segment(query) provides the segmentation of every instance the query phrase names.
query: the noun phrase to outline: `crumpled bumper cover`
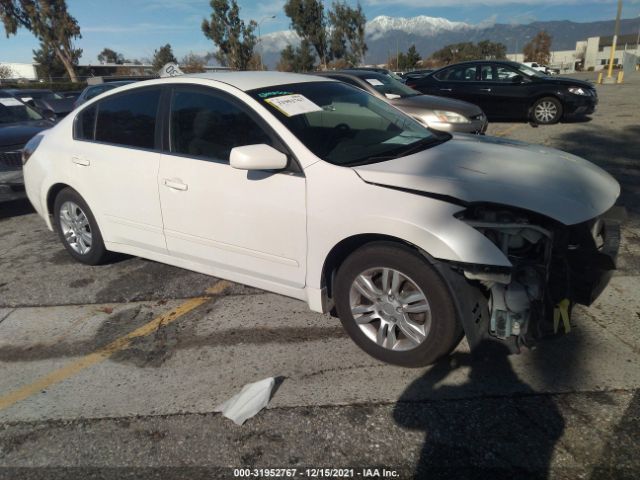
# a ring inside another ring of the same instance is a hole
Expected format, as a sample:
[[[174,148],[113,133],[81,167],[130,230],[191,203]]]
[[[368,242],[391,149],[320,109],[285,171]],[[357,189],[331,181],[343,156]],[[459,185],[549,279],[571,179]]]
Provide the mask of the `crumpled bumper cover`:
[[[578,248],[569,251],[567,257],[569,270],[570,298],[573,302],[585,305],[591,305],[605,289],[617,266],[617,260],[620,244],[620,236],[621,222],[619,218],[615,218],[610,211],[604,214],[600,219],[602,223],[601,233],[603,241],[601,245],[582,245]]]

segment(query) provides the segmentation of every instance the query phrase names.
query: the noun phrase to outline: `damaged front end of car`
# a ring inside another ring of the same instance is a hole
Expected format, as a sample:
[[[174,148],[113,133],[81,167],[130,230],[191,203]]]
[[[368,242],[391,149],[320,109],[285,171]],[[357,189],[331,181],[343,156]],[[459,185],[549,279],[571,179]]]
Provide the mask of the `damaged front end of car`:
[[[603,291],[616,267],[616,259],[620,241],[620,222],[608,213],[578,224],[568,226],[546,217],[522,210],[494,205],[477,204],[457,214],[458,219],[485,235],[509,260],[511,267],[496,267],[470,264],[448,263],[440,268],[459,300],[458,312],[472,349],[484,339],[491,338],[507,343],[511,351],[518,352],[522,346],[531,347],[543,337],[569,331],[571,310],[574,304],[590,305]]]

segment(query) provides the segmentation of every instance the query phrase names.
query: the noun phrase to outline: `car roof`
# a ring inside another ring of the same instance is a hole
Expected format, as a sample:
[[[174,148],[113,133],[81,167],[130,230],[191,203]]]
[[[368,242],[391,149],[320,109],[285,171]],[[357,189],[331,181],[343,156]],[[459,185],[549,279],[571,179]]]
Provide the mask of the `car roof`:
[[[274,86],[293,83],[305,83],[321,81],[333,81],[324,77],[311,75],[269,71],[232,71],[230,72],[210,72],[198,74],[193,74],[183,75],[176,77],[169,77],[164,79],[160,79],[159,83],[171,82],[179,78],[192,78],[210,80],[225,83],[244,91],[264,88]]]
[[[441,67],[440,70],[451,67],[460,65],[473,64],[484,64],[491,63],[509,65],[519,65],[521,63],[508,60],[487,60],[484,59],[480,60],[473,60],[469,61],[459,62]]]
[[[53,91],[49,89],[12,89],[10,90],[14,92],[14,94],[28,94],[43,93],[48,94],[53,93]]]

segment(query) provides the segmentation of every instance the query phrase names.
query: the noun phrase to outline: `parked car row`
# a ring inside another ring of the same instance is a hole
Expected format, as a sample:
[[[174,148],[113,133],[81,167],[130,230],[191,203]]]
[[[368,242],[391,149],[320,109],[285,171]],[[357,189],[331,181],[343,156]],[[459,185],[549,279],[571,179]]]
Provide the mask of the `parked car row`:
[[[534,344],[552,330],[555,316],[568,315],[572,304],[589,304],[602,292],[614,269],[620,234],[605,216],[620,195],[620,186],[609,174],[584,159],[549,148],[478,135],[457,135],[430,129],[390,104],[386,85],[354,85],[321,76],[263,72],[224,72],[159,79],[125,86],[85,103],[51,129],[32,137],[22,152],[27,196],[48,227],[58,233],[62,245],[76,261],[94,265],[103,262],[112,251],[132,254],[304,300],[314,312],[336,312],[354,343],[379,360],[405,366],[423,366],[449,353],[465,334],[472,349],[489,339],[514,350]]]

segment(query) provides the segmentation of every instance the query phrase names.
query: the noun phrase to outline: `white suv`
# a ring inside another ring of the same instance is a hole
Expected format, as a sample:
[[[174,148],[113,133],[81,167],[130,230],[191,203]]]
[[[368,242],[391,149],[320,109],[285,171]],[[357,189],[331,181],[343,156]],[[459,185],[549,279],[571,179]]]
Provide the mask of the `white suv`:
[[[89,101],[51,130],[34,138],[25,149],[23,158],[27,195],[50,229],[56,230],[69,254],[84,264],[98,264],[108,258],[108,252],[123,252],[235,281],[306,301],[314,312],[336,312],[350,336],[365,350],[381,360],[405,366],[423,366],[450,352],[465,333],[472,347],[489,338],[516,349],[531,344],[552,329],[554,313],[565,315],[573,302],[588,304],[604,289],[614,265],[618,244],[616,230],[600,217],[612,207],[620,192],[618,183],[604,171],[580,158],[544,147],[473,135],[452,135],[428,130],[401,111],[357,88],[325,78],[272,72],[226,72],[147,81],[118,88]]]

